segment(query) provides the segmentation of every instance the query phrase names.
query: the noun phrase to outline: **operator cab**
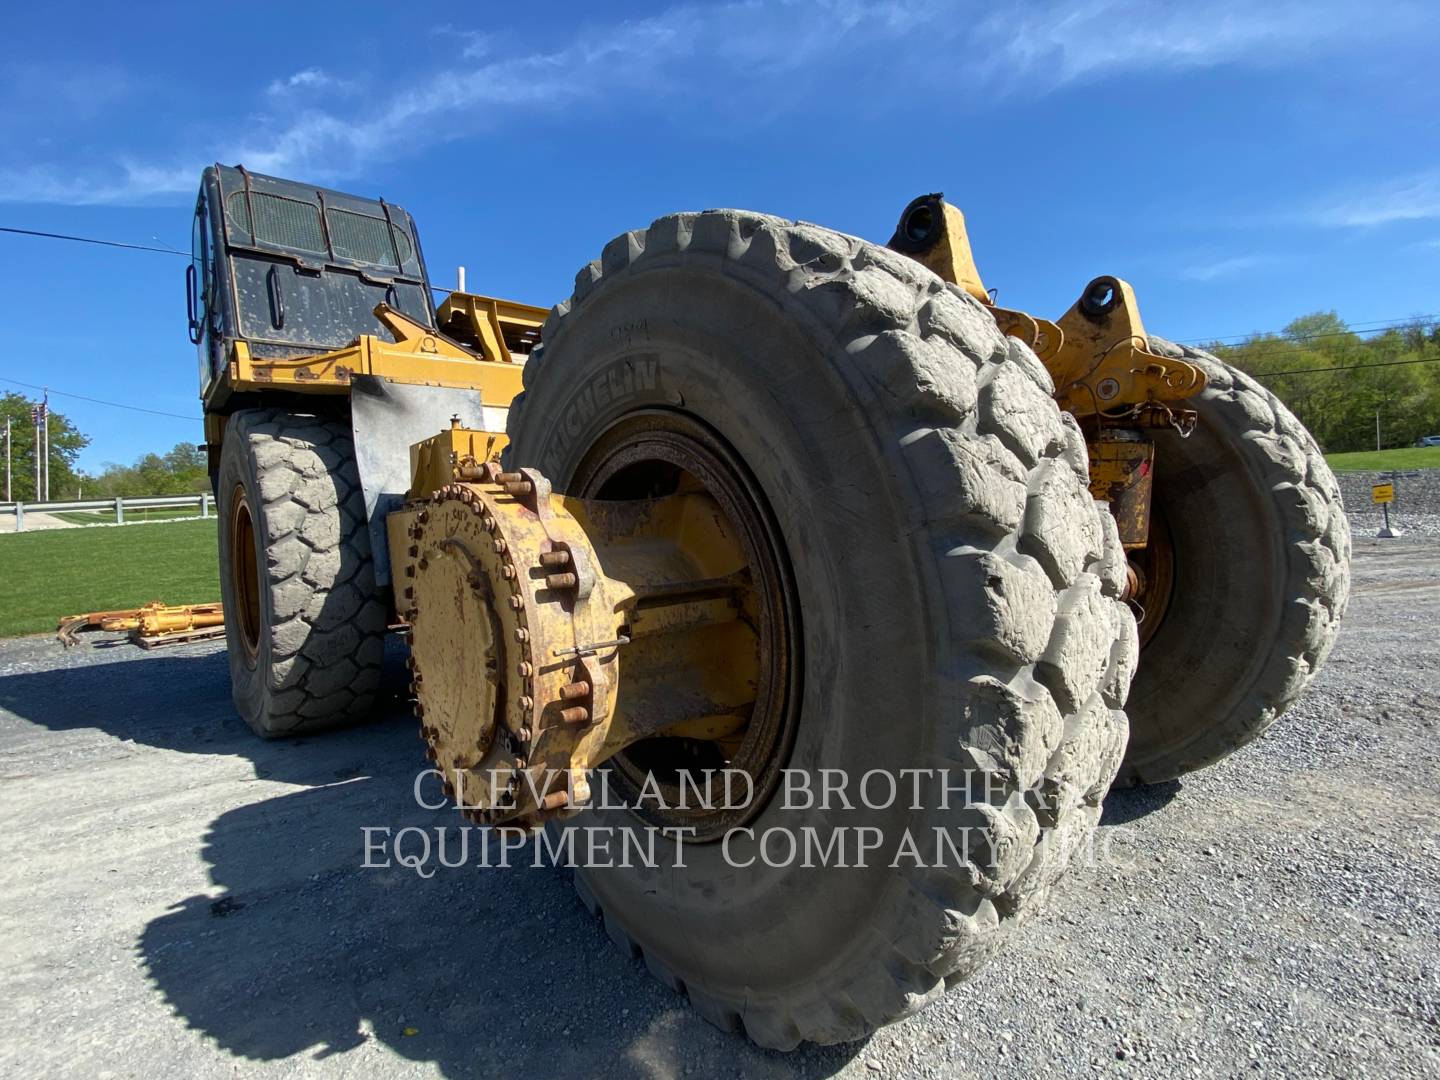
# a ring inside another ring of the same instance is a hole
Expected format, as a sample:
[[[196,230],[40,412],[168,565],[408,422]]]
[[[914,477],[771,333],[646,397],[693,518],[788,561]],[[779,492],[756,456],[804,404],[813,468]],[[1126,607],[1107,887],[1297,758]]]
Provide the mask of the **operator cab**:
[[[362,335],[386,333],[372,311],[381,302],[429,328],[437,323],[428,277],[412,217],[398,206],[216,164],[203,170],[193,223],[191,263],[187,269],[187,305],[191,341],[198,346],[201,397],[213,408],[226,393],[223,376],[236,340],[246,342],[253,356],[279,359],[317,354],[348,346]]]

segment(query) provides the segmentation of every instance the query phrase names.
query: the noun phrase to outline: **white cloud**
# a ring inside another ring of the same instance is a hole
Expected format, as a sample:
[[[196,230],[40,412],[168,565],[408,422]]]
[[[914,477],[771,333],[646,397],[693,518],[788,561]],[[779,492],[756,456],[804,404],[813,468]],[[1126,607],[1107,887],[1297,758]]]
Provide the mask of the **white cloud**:
[[[1177,276],[1185,280],[1202,283],[1206,283],[1219,279],[1233,276],[1276,261],[1270,256],[1253,254],[1219,258],[1214,260],[1193,262],[1177,270]]]
[[[1042,4],[1016,2],[978,15],[973,4],[949,0],[729,0],[711,4],[681,3],[648,17],[576,27],[572,39],[548,49],[498,51],[484,34],[447,27],[463,62],[421,78],[399,93],[360,100],[352,85],[314,67],[272,81],[264,96],[277,106],[269,115],[242,120],[253,133],[174,153],[165,165],[128,168],[121,183],[33,167],[0,171],[0,201],[127,202],[189,190],[203,161],[242,161],[257,171],[306,176],[326,183],[357,176],[371,165],[453,138],[472,136],[542,113],[582,107],[660,109],[681,98],[737,116],[805,107],[807,82],[829,93],[852,82],[837,75],[869,70],[897,91],[943,93],[943,108],[961,108],[969,97],[1049,92],[1065,84],[1154,69],[1194,68],[1232,62],[1271,64],[1362,33],[1377,22],[1340,0],[1259,5],[1239,0],[1197,0],[1183,5],[1122,0],[1055,0]],[[175,187],[177,171],[189,177],[182,190]],[[716,86],[725,86],[726,101],[716,101]]]
[[[325,90],[333,92],[350,93],[354,88],[354,83],[348,80],[339,79],[316,67],[302,70],[284,78],[273,80],[267,88],[266,93],[272,97],[281,97],[300,91],[310,91]]]
[[[151,200],[159,196],[193,194],[196,189],[201,165],[168,167],[122,162],[103,176],[93,175],[82,176],[55,166],[37,165],[15,168],[0,167],[0,202],[49,203],[72,205],[131,205]]]
[[[1368,227],[1400,222],[1433,220],[1440,219],[1440,170],[1407,176],[1329,198],[1316,204],[1309,216],[1314,223],[1336,227]]]
[[[1369,19],[1349,4],[1286,0],[1261,4],[1248,0],[1199,0],[1187,3],[1151,3],[1140,0],[1074,0],[995,12],[982,25],[983,38],[992,48],[989,70],[1002,81],[1047,88],[1124,71],[1196,69],[1231,63],[1278,63],[1292,56],[1384,33],[1392,33],[1415,16],[1410,4],[1400,3],[1391,21]]]

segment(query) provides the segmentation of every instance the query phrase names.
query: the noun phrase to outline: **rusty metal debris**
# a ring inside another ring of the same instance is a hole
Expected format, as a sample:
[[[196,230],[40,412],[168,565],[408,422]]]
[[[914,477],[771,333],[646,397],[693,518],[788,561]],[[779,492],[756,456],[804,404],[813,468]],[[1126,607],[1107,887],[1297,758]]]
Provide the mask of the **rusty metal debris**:
[[[66,616],[59,620],[56,639],[68,648],[79,643],[78,633],[97,631],[128,634],[132,642],[146,649],[223,637],[224,625],[222,604],[216,603],[171,606],[157,600],[138,608],[102,611]]]

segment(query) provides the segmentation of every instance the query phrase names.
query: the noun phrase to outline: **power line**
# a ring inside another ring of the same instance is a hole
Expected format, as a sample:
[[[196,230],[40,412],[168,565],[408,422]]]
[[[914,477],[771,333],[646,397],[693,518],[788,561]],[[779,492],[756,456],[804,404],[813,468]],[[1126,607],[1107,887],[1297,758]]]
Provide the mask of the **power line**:
[[[124,249],[177,255],[188,258],[188,254],[176,249],[112,241],[94,238],[0,226],[0,232],[42,238],[63,240]]]
[[[1320,368],[1310,368],[1261,373],[1247,372],[1252,378],[1263,379],[1284,376],[1355,370],[1440,362],[1440,356],[1395,361],[1386,361],[1364,364],[1342,365]]]
[[[1362,334],[1380,334],[1388,331],[1407,328],[1419,323],[1440,319],[1440,314],[1427,314],[1401,318],[1378,320],[1350,325],[1347,329],[1339,331],[1329,331],[1307,334],[1288,335],[1285,330],[1254,331],[1247,334],[1189,339],[1184,339],[1183,344],[1231,344],[1269,337],[1291,342],[1302,343],[1334,337],[1358,336]]]
[[[96,404],[132,411],[175,418],[193,422],[200,422],[200,418],[196,417],[94,398],[7,378],[0,377],[0,381],[14,385],[47,392],[57,396],[77,399]]]

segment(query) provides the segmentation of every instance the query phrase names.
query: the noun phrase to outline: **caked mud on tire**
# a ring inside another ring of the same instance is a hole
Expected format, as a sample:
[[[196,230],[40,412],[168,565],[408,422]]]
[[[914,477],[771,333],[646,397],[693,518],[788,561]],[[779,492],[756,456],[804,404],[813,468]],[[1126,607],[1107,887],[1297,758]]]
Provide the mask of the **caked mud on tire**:
[[[1336,637],[1349,592],[1350,533],[1338,486],[1312,436],[1278,399],[1252,379],[1209,353],[1150,337],[1151,349],[1198,365],[1207,374],[1207,389],[1186,404],[1198,412],[1198,424],[1189,438],[1157,432],[1153,511],[1156,529],[1168,533],[1173,547],[1173,578],[1158,625],[1145,644],[1128,705],[1132,734],[1120,780],[1131,784],[1164,781],[1216,762],[1260,735],[1295,700],[1324,661]]]
[[[262,408],[235,413],[227,424],[217,488],[220,529],[220,570],[233,698],[237,708],[257,735],[277,737],[337,726],[364,718],[370,710],[380,678],[387,611],[374,583],[368,530],[348,424],[339,419]]]
[[[733,210],[674,215],[617,238],[578,276],[574,297],[553,311],[510,414],[510,466],[536,466],[567,492],[596,441],[630,416],[679,412],[708,426],[746,466],[782,537],[801,620],[796,732],[787,767],[806,772],[926,769],[989,772],[994,785],[946,808],[930,779],[914,811],[908,791],[885,809],[787,808],[777,794],[730,844],[688,844],[679,868],[668,840],[659,840],[662,866],[581,870],[576,884],[612,936],[713,1022],[772,1048],[850,1040],[917,1010],[974,969],[1035,908],[1092,828],[1124,750],[1127,726],[1122,707],[1137,655],[1134,620],[1119,599],[1125,565],[1111,518],[1088,497],[1086,449],[1076,426],[1054,406],[1049,376],[1028,349],[1002,336],[980,305],[904,256],[818,227]],[[886,845],[864,867],[730,866],[752,859],[770,827],[823,838],[862,825],[879,829]],[[964,863],[889,865],[902,832],[925,844],[938,827],[964,846]],[[629,811],[597,808],[567,822],[574,829],[635,826]]]

